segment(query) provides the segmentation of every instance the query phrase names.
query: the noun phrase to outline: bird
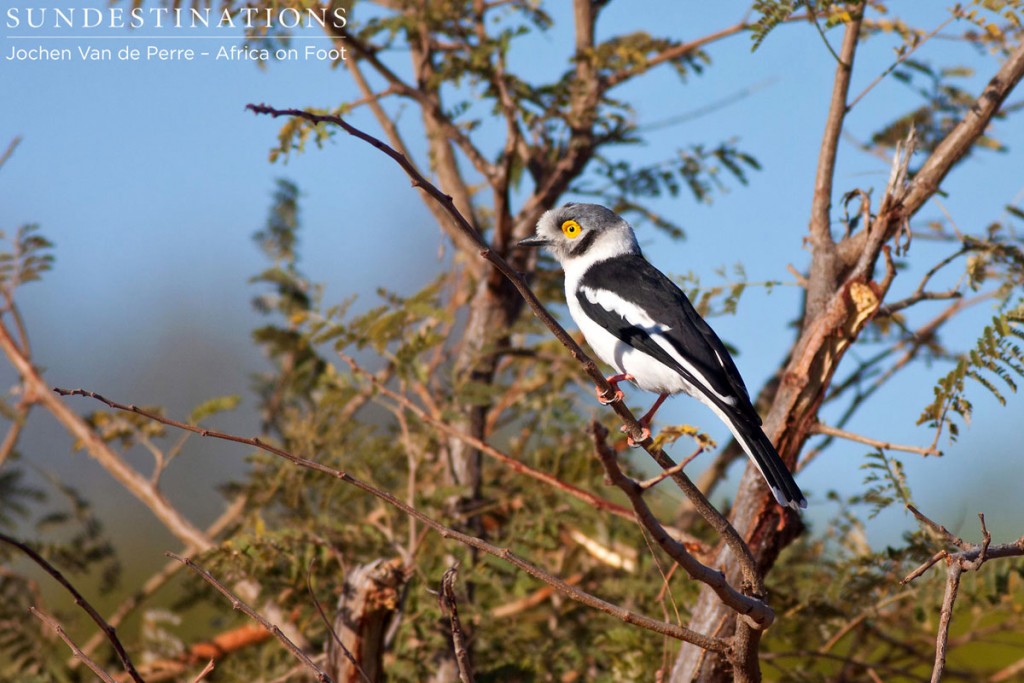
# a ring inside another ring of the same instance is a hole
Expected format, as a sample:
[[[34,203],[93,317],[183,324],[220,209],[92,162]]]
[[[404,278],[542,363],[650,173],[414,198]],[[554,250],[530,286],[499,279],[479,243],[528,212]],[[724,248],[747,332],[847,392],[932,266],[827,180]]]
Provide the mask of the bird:
[[[724,423],[759,470],[779,505],[796,509],[808,507],[806,499],[762,427],[762,420],[752,405],[745,384],[727,348],[678,286],[644,258],[631,224],[611,210],[598,204],[571,203],[546,211],[538,221],[535,234],[517,242],[520,247],[547,247],[563,269],[566,301],[570,315],[597,356],[617,372],[607,378],[616,394],[606,400],[598,387],[598,401],[607,404],[624,398],[617,384],[627,380],[643,390],[659,394],[651,409],[639,421],[644,431],[641,442],[650,437],[649,426],[656,412],[669,395],[685,393],[701,401]]]

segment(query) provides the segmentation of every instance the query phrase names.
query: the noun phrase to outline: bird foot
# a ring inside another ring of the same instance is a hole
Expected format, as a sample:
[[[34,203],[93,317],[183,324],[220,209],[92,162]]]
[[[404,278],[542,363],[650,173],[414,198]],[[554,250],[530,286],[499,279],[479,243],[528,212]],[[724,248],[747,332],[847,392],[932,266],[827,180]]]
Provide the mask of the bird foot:
[[[609,399],[605,398],[600,387],[596,387],[595,391],[597,399],[602,405],[609,405],[622,400],[624,397],[623,391],[614,386],[615,392],[613,397]]]
[[[627,437],[627,442],[629,446],[634,448],[641,447],[642,443],[646,441],[650,438],[651,434],[650,430],[646,425],[642,425],[642,433],[640,439],[637,441],[632,438],[628,425],[623,425],[620,429]]]
[[[624,398],[624,394],[618,387],[618,383],[622,381],[632,381],[636,378],[626,372],[621,374],[617,374],[607,378],[608,383],[610,384],[615,393],[611,399],[605,398],[600,387],[595,388],[597,399],[602,405],[608,405],[620,401]]]

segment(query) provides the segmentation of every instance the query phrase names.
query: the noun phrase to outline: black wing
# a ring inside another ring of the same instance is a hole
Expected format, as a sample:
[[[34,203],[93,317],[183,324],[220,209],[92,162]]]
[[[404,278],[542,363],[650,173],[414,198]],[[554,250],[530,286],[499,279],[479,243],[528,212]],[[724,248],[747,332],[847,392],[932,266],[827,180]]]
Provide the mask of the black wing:
[[[763,476],[779,504],[797,509],[807,505],[806,499],[774,447],[761,428],[761,419],[750,403],[748,392],[727,349],[709,325],[701,318],[683,292],[670,280],[639,255],[628,255],[599,263],[589,269],[581,279],[576,296],[585,314],[625,343],[652,356],[681,375],[719,408],[743,447]],[[630,319],[622,312],[601,305],[601,290],[615,294],[640,310]],[[655,335],[667,341],[689,367],[685,367],[654,339]],[[645,317],[657,325],[638,322]],[[585,290],[590,290],[596,301],[591,301]]]
[[[717,395],[735,399],[734,405],[750,404],[747,389],[727,349],[713,330],[701,317],[678,286],[639,255],[627,255],[596,264],[583,275],[576,294],[579,304],[587,315],[625,343],[647,353],[674,370],[713,399]],[[656,333],[673,347],[677,353],[689,363],[693,371],[684,367],[653,339],[652,330],[639,326],[635,320],[628,320],[619,312],[607,309],[598,302],[592,302],[583,291],[585,289],[614,292],[646,313],[648,317],[667,328]]]

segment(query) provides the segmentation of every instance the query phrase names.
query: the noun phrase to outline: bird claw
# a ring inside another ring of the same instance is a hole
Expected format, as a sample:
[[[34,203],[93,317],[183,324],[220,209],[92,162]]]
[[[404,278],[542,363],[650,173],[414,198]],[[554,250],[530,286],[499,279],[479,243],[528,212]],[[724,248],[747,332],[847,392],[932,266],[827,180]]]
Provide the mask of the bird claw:
[[[627,435],[627,442],[629,446],[634,448],[641,447],[642,443],[646,441],[650,438],[651,434],[650,430],[645,426],[642,425],[642,431],[640,439],[638,441],[633,439],[630,433],[630,429],[628,425],[623,425],[620,430]]]
[[[597,399],[602,405],[608,405],[620,401],[624,398],[624,394],[618,387],[618,383],[622,381],[633,381],[636,379],[628,373],[622,373],[607,378],[607,381],[615,392],[612,398],[609,399],[604,397],[602,389],[598,387],[595,388]]]
[[[598,402],[604,405],[609,405],[620,401],[625,397],[622,391],[616,387],[614,387],[615,391],[613,397],[609,399],[605,398],[600,387],[596,387],[595,390]]]

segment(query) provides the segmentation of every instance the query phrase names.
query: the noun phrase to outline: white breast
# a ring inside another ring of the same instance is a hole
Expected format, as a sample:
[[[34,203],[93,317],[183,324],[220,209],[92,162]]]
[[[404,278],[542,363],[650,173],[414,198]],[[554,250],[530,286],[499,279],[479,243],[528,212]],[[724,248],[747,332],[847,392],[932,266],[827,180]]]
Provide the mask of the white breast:
[[[577,299],[577,286],[578,278],[569,276],[567,271],[565,284],[566,288],[566,298],[570,314],[596,355],[604,362],[614,368],[618,372],[632,375],[641,389],[658,393],[677,393],[684,392],[691,395],[698,395],[692,386],[678,373],[651,356],[628,345],[585,315]]]

